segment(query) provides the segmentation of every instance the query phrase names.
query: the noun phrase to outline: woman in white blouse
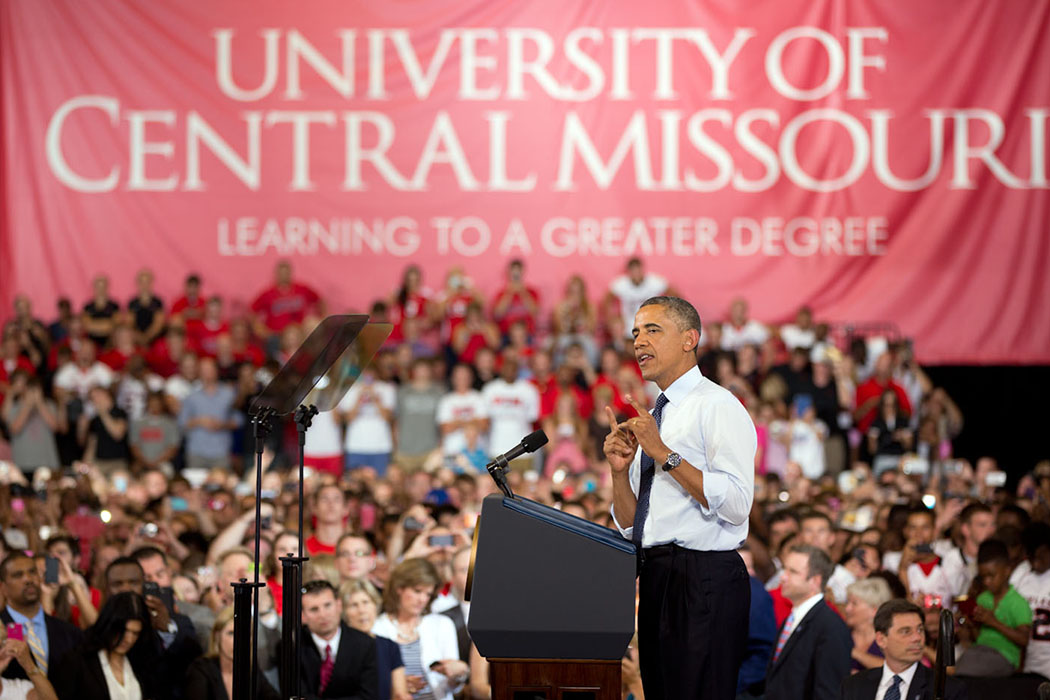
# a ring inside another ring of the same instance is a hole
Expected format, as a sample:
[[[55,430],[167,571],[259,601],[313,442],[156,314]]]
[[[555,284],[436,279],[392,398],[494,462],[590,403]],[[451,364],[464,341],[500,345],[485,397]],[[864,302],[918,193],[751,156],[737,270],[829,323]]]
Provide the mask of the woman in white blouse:
[[[150,621],[144,599],[136,593],[125,592],[110,597],[100,611],[98,619],[86,632],[84,644],[69,653],[62,662],[63,673],[56,679],[59,697],[83,700],[151,700],[152,696],[148,674],[142,669],[134,669],[128,655],[142,631],[150,629]]]
[[[453,694],[463,687],[469,675],[469,665],[460,659],[455,625],[449,616],[429,613],[430,606],[443,582],[434,566],[423,558],[405,560],[392,571],[383,595],[384,612],[376,621],[372,630],[373,634],[395,640],[400,648],[410,692],[415,700],[452,700]]]

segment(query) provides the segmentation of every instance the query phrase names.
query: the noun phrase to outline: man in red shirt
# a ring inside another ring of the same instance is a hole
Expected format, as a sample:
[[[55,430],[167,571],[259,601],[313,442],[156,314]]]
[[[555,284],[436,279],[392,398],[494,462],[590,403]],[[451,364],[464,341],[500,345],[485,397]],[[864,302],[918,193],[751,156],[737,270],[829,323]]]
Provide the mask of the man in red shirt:
[[[865,433],[877,416],[880,398],[885,389],[892,389],[898,398],[900,408],[902,412],[911,415],[912,409],[907,393],[901,386],[892,380],[892,355],[888,352],[884,352],[876,361],[874,371],[871,377],[857,388],[854,418],[861,433]]]
[[[208,299],[205,308],[205,313],[203,319],[193,326],[193,330],[188,332],[191,342],[202,354],[211,357],[215,357],[217,353],[217,340],[220,335],[229,333],[230,327],[224,318],[223,305],[222,299],[217,296],[213,296]]]
[[[313,512],[314,522],[313,533],[305,542],[306,548],[311,556],[319,554],[334,554],[336,544],[346,529],[346,519],[349,513],[348,506],[344,493],[337,484],[326,484],[319,487],[314,495],[313,504]]]
[[[199,323],[203,319],[205,307],[205,299],[200,295],[201,283],[199,276],[191,273],[186,279],[184,285],[184,295],[173,303],[171,310],[172,322],[176,325],[181,325],[189,334],[193,332],[192,326]]]
[[[286,260],[280,260],[275,267],[275,284],[261,293],[252,304],[251,309],[256,315],[255,331],[259,337],[264,338],[274,334],[278,334],[291,323],[301,323],[308,312],[315,309],[319,315],[324,316],[323,304],[318,294],[308,286],[293,281],[291,263]]]
[[[507,284],[498,294],[493,306],[492,315],[499,325],[501,333],[506,337],[512,324],[517,321],[522,320],[526,322],[530,337],[535,331],[535,321],[539,311],[539,294],[537,290],[526,285],[524,281],[524,263],[518,259],[510,261],[507,270]]]

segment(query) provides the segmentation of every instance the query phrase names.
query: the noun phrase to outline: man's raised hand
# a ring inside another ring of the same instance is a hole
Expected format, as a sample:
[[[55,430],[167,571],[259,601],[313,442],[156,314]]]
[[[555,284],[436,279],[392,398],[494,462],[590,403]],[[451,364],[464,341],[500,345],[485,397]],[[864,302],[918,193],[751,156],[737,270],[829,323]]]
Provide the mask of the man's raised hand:
[[[638,447],[638,442],[633,433],[622,424],[617,423],[615,414],[608,404],[605,408],[611,429],[604,442],[603,450],[613,472],[618,473],[627,471],[633,459]]]

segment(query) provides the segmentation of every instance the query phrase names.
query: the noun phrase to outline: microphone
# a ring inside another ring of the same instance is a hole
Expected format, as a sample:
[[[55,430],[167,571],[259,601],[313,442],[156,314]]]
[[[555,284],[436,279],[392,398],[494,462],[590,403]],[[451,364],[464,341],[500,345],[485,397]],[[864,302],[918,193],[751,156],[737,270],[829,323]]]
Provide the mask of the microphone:
[[[1050,700],[1050,682],[1043,682],[1038,686],[1037,691],[1038,700]]]
[[[505,470],[510,462],[524,454],[532,453],[548,443],[547,435],[540,429],[527,436],[518,444],[505,453],[497,456],[487,464],[486,468],[496,483],[508,498],[514,498],[513,494],[506,481]]]

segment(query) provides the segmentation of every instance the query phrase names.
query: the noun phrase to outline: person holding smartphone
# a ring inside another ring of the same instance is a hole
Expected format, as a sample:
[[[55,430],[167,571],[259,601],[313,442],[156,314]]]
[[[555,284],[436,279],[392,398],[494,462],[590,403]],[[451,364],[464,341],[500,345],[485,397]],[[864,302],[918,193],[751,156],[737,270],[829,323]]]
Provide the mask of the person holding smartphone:
[[[34,662],[29,648],[25,641],[9,637],[4,629],[0,627],[0,674],[7,670],[13,661],[28,675],[28,679],[0,677],[0,700],[19,700],[23,698],[27,700],[57,700],[57,696],[52,685],[43,672]]]
[[[935,512],[917,504],[909,513],[904,530],[906,542],[902,552],[898,571],[898,575],[912,601],[925,608],[940,608],[948,606],[956,593],[951,577],[942,565],[940,557],[933,551],[932,545],[935,535]]]

